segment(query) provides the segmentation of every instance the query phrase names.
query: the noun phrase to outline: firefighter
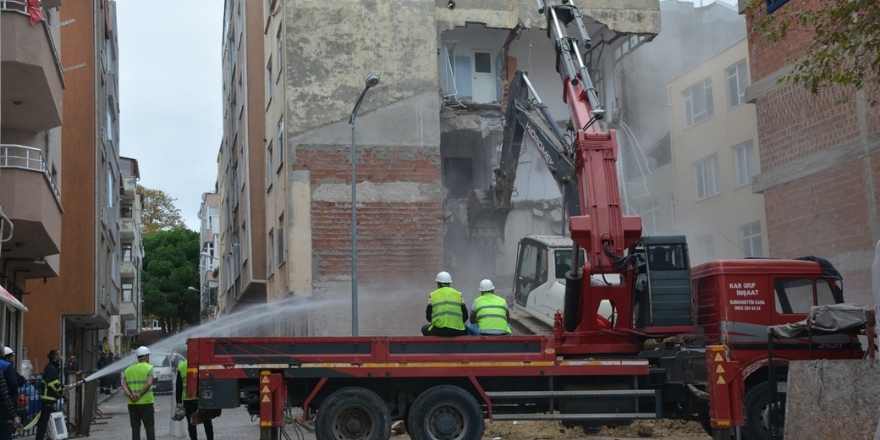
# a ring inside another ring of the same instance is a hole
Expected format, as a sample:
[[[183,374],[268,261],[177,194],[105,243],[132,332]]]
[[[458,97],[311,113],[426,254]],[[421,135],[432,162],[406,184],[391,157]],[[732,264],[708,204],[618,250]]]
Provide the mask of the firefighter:
[[[502,297],[495,294],[495,287],[492,281],[488,279],[483,279],[479,285],[480,295],[474,299],[470,319],[471,323],[468,326],[468,333],[472,335],[489,335],[493,336],[506,335],[511,335],[511,330],[509,324],[509,312],[506,300]]]
[[[44,440],[46,435],[48,424],[58,399],[62,397],[61,366],[61,357],[57,350],[51,350],[48,354],[48,363],[42,374],[42,392],[40,397],[42,405],[40,416],[37,426],[37,431],[35,440]]]
[[[187,421],[188,436],[190,440],[197,440],[197,426],[192,423],[192,418],[198,409],[198,397],[187,395],[187,374],[188,362],[185,358],[178,363],[178,374],[177,383],[175,389],[176,399],[179,409],[182,405]],[[211,419],[206,418],[203,422],[205,433],[207,440],[213,440],[213,427]]]
[[[462,299],[462,294],[458,291],[451,287],[453,277],[447,272],[443,271],[438,273],[436,277],[437,289],[430,293],[429,302],[426,308],[426,319],[429,323],[421,328],[423,336],[459,336],[467,334],[465,325],[468,315],[467,308]]]
[[[140,425],[143,424],[147,435],[147,440],[155,440],[154,407],[155,400],[152,388],[153,384],[153,367],[150,361],[150,350],[146,347],[142,346],[136,349],[137,362],[124,370],[121,385],[128,399],[128,406],[133,440],[140,440]]]

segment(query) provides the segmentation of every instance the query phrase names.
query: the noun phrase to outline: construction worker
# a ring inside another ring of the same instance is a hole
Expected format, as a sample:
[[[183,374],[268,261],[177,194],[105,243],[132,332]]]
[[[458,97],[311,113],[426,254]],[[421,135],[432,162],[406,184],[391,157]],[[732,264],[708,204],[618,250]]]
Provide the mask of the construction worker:
[[[63,388],[61,380],[61,357],[57,350],[51,350],[48,354],[48,363],[42,374],[42,392],[40,397],[42,406],[40,418],[37,425],[37,431],[35,440],[45,440],[48,425],[51,415],[56,409],[56,404],[59,398],[61,398]]]
[[[506,300],[495,293],[495,287],[492,281],[488,279],[483,279],[479,285],[480,295],[474,299],[470,319],[471,323],[468,326],[468,333],[472,335],[511,335],[511,330],[509,324],[509,312]]]
[[[197,440],[197,426],[192,423],[192,418],[198,409],[198,397],[187,394],[187,374],[188,362],[185,358],[178,363],[178,375],[176,387],[176,400],[179,408],[182,404],[186,416],[188,433],[190,440]],[[205,432],[207,440],[213,440],[213,427],[211,419],[206,418],[203,422]]]
[[[121,385],[128,399],[128,406],[133,440],[140,440],[140,425],[143,424],[147,435],[147,440],[155,440],[154,405],[155,400],[152,388],[153,384],[153,367],[150,361],[150,350],[146,347],[142,346],[136,349],[137,362],[124,370]]]
[[[468,314],[460,292],[451,287],[453,277],[447,272],[443,271],[438,273],[436,277],[437,289],[430,293],[429,302],[426,308],[426,320],[430,323],[422,327],[422,334],[426,336],[459,336],[467,334],[465,325]]]
[[[13,349],[7,346],[3,346],[2,351],[3,359],[11,364],[17,380],[17,386],[23,385],[28,381],[17,371],[15,366],[17,365],[15,357],[16,355]],[[16,386],[14,394],[18,395],[18,389]]]

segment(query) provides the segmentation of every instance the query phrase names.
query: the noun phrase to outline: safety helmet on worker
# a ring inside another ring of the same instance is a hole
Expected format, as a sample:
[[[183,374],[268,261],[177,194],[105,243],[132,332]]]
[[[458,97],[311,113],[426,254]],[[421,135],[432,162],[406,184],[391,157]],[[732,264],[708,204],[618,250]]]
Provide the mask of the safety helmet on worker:
[[[436,275],[436,279],[435,279],[437,283],[446,284],[452,284],[452,279],[451,275],[447,272],[445,271],[441,271]]]
[[[141,357],[150,356],[150,349],[144,346],[141,346],[136,349],[136,357],[141,358]]]
[[[495,288],[495,287],[492,281],[488,279],[483,279],[482,281],[481,279],[479,286],[479,290],[481,293],[488,292],[494,292]]]
[[[15,354],[14,350],[7,346],[3,346],[2,351],[2,355],[3,357],[7,357]]]

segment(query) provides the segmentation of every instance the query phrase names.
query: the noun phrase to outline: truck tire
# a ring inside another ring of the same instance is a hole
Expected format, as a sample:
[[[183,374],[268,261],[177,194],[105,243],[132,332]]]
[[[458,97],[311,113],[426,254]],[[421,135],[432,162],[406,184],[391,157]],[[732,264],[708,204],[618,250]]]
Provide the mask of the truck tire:
[[[481,438],[484,430],[484,421],[481,407],[475,398],[468,392],[459,387],[450,385],[440,385],[431,388],[420,394],[410,407],[407,419],[407,427],[412,440],[472,440]]]
[[[335,391],[322,402],[318,410],[315,428],[317,440],[386,440],[390,438],[391,421],[390,412],[385,402],[375,393],[369,389],[358,387],[346,387]]]
[[[744,401],[745,409],[745,429],[746,439],[751,440],[771,440],[770,413],[774,408],[771,404],[771,386],[769,382],[762,382],[750,388],[746,393]],[[782,414],[777,415],[776,421],[778,425],[777,430],[777,438],[783,438],[784,433],[783,429],[784,423],[784,409],[785,401],[784,394],[780,394],[781,400],[777,400],[776,405],[783,405],[775,408]]]

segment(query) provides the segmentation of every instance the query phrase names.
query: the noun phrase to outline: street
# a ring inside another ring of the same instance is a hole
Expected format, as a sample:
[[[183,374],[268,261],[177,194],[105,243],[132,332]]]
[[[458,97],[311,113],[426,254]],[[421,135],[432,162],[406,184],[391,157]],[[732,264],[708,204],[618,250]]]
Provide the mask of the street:
[[[488,423],[483,438],[500,440],[567,439],[610,440],[622,438],[639,438],[639,429],[620,429],[596,435],[587,436],[574,429],[564,429],[554,423],[523,423],[498,422]],[[91,430],[90,440],[117,440],[130,438],[130,428],[125,399],[122,393],[117,392],[114,396],[99,406],[105,417],[96,421]],[[254,439],[258,437],[257,421],[251,421],[244,407],[233,410],[224,410],[221,416],[214,420],[215,440],[233,440]],[[661,425],[652,438],[661,439],[684,439],[701,440],[706,438],[695,425],[684,425],[679,422],[657,422]],[[156,438],[160,440],[176,439],[171,434],[171,411],[174,407],[171,396],[156,396]],[[304,436],[303,440],[316,440],[313,433],[302,430]],[[394,435],[392,440],[409,440],[409,435]],[[200,440],[205,438],[201,425],[198,429]],[[298,437],[291,432],[291,438]],[[142,434],[142,439],[147,438]]]

